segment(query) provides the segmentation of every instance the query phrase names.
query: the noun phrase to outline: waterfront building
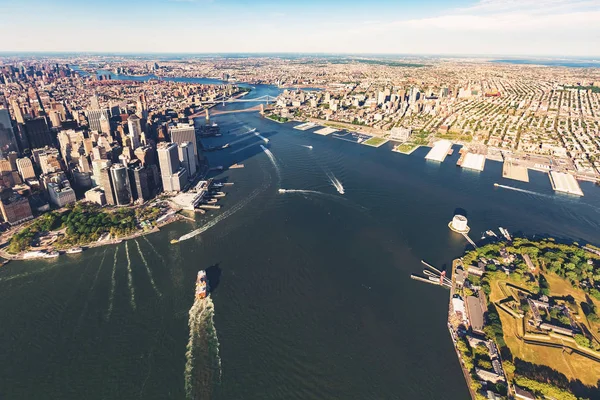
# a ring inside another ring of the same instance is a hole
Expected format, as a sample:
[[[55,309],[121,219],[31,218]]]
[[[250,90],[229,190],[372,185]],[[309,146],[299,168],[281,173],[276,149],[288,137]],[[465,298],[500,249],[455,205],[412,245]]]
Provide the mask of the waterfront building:
[[[412,131],[410,128],[400,127],[395,127],[390,130],[390,139],[392,140],[403,141],[401,142],[407,141],[410,137]]]
[[[127,135],[131,141],[131,147],[134,149],[140,146],[140,138],[142,135],[142,130],[140,118],[134,114],[128,117],[128,127],[129,131]]]
[[[33,218],[33,216],[30,204],[27,198],[20,195],[12,191],[5,191],[9,193],[3,193],[0,203],[0,208],[4,220],[11,225],[15,225],[26,221]]]
[[[192,124],[186,124],[180,123],[175,126],[169,126],[169,130],[171,141],[180,145],[187,142],[191,142],[195,158],[196,159],[198,154],[197,147],[197,143],[194,125]]]
[[[59,208],[63,207],[68,204],[76,202],[76,196],[74,190],[72,189],[68,180],[60,182],[49,182],[47,185],[50,202],[54,205]]]
[[[195,174],[197,169],[195,159],[195,155],[193,149],[194,144],[191,142],[184,142],[179,145],[179,158],[182,165],[188,172],[188,179],[192,180]]]
[[[4,158],[9,152],[17,150],[17,143],[9,113],[8,109],[0,109],[0,158]]]
[[[449,224],[450,229],[456,232],[461,233],[468,233],[470,229],[467,224],[467,219],[465,216],[457,214],[453,218],[453,219]]]
[[[95,159],[93,160],[92,161],[92,176],[93,186],[100,185],[101,170],[104,168],[108,168],[112,165],[112,161],[107,159]]]
[[[33,166],[33,164],[30,159],[25,157],[26,158],[20,158],[16,160],[16,163],[17,169],[21,177],[24,181],[28,179],[33,179],[36,177],[35,172]]]
[[[177,192],[182,191],[187,183],[188,179],[188,173],[184,167],[180,167],[170,178],[171,191]]]
[[[132,200],[131,188],[127,168],[122,164],[115,164],[110,167],[110,173],[114,194],[115,204],[120,206],[125,205],[129,205]]]
[[[85,199],[90,202],[98,204],[102,206],[106,204],[106,199],[104,191],[99,187],[95,187],[85,192]]]

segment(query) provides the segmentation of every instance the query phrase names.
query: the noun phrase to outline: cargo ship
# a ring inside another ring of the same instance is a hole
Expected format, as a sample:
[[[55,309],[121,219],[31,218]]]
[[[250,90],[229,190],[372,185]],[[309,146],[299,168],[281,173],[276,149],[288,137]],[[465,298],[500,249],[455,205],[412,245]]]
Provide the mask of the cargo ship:
[[[208,284],[207,280],[206,273],[203,269],[198,272],[195,291],[195,295],[196,299],[203,299],[207,297],[209,288],[208,289]]]

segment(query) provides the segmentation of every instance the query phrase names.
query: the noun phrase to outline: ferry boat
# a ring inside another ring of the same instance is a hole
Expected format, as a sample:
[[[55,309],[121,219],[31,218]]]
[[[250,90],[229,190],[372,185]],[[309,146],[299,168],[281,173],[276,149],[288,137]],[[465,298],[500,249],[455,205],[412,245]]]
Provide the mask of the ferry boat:
[[[208,293],[208,284],[207,280],[206,273],[203,269],[198,272],[195,290],[195,295],[196,299],[203,299],[207,297]]]
[[[66,251],[67,254],[75,254],[80,253],[84,250],[80,247],[75,247],[67,250]]]

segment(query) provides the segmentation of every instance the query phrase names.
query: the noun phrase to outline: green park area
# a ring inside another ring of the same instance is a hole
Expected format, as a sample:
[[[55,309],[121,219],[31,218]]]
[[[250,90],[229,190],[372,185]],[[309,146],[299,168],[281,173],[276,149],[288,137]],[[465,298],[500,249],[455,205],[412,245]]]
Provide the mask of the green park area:
[[[138,229],[138,221],[154,220],[160,214],[160,208],[147,206],[135,209],[131,208],[118,208],[108,211],[95,204],[87,203],[77,203],[68,207],[64,210],[49,212],[39,217],[18,232],[11,238],[7,249],[9,253],[16,254],[27,250],[32,247],[39,247],[51,242],[49,238],[53,239],[51,243],[54,248],[58,249],[87,244],[97,241],[102,235],[110,234],[112,238],[124,237],[135,233]]]
[[[592,398],[600,392],[600,256],[575,244],[562,244],[550,239],[535,241],[515,237],[512,242],[491,243],[466,253],[462,260],[465,266],[474,265],[480,262],[485,263],[485,271],[482,277],[468,277],[475,285],[481,287],[486,296],[487,304],[485,335],[496,342],[502,356],[502,365],[509,380],[541,397],[567,399]],[[464,347],[466,360],[475,366],[478,362],[477,355],[466,342],[456,346],[459,350]]]
[[[363,142],[363,144],[375,147],[378,147],[382,145],[388,141],[388,140],[383,138],[377,137],[371,137],[371,138]]]

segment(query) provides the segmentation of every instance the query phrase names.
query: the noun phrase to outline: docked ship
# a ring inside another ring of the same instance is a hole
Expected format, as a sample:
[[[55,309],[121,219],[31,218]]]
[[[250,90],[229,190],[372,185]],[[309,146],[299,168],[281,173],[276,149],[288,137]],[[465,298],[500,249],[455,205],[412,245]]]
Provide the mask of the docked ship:
[[[67,254],[75,254],[80,253],[84,250],[80,247],[75,247],[67,250],[66,251]]]
[[[209,288],[208,289],[208,285],[206,273],[203,269],[198,272],[195,291],[195,295],[196,299],[203,299],[207,297]]]
[[[509,233],[505,228],[501,227],[499,227],[499,229],[501,233],[508,241],[512,241],[512,239]]]

